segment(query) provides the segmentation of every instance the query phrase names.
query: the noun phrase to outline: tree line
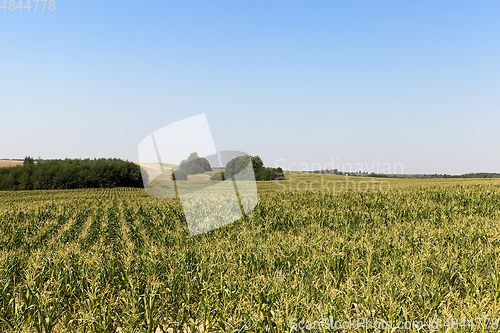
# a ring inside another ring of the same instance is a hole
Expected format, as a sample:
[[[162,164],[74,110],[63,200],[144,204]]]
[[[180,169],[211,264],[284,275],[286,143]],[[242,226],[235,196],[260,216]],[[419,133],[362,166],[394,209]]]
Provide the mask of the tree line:
[[[40,160],[36,161],[30,157],[26,157],[24,161],[23,165],[0,168],[0,190],[35,190],[58,189],[95,188],[134,187],[143,187],[140,166],[128,161],[117,159],[69,159],[44,161]]]
[[[239,180],[252,179],[245,173],[253,171],[255,180],[260,181],[266,181],[280,179],[285,179],[283,170],[280,167],[276,168],[265,167],[262,159],[258,156],[243,155],[234,158],[226,164],[225,169],[211,176],[211,180],[225,180],[238,175]],[[187,180],[189,175],[200,173],[207,171],[213,171],[208,161],[204,158],[199,158],[196,152],[192,152],[187,159],[182,161],[179,168],[171,175],[171,180]],[[248,170],[247,168],[251,161],[252,166],[252,170]]]
[[[285,179],[283,170],[280,167],[276,168],[264,167],[262,159],[258,156],[250,156],[246,155],[237,157],[228,162],[223,172],[221,172],[222,180],[232,177],[239,174],[240,179],[246,179],[245,171],[251,160],[255,180],[260,181],[265,181],[281,179]],[[212,180],[220,180],[221,177],[217,174],[212,176]]]
[[[371,173],[359,171],[351,172],[344,172],[337,169],[327,169],[323,170],[305,171],[309,173],[324,174],[346,175],[353,176],[369,177],[390,178],[500,178],[500,173],[489,173],[485,172],[475,173],[470,173],[459,175],[437,174],[395,174]]]

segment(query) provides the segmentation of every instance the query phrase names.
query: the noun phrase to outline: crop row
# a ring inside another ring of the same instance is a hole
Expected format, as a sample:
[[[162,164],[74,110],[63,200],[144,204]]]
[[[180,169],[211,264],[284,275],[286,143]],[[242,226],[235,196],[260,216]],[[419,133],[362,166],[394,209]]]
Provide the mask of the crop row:
[[[351,191],[336,194],[304,192],[277,193],[271,188],[261,190],[257,207],[248,215],[230,225],[190,238],[180,203],[171,199],[154,199],[135,189],[17,192],[11,198],[3,193],[0,197],[0,331],[73,332],[111,332],[204,331],[289,331],[290,319],[310,320],[330,317],[345,320],[356,318],[395,320],[494,317],[500,312],[500,188],[493,180],[487,183],[451,183],[396,186],[389,193],[363,193]],[[20,200],[24,192],[27,200]]]

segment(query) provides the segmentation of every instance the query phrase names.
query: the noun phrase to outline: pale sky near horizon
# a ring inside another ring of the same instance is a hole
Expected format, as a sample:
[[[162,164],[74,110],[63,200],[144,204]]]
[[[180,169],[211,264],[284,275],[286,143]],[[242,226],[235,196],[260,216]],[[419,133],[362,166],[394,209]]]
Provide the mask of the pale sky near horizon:
[[[138,161],[138,144],[151,133],[174,122],[202,113],[206,114],[217,149],[242,151],[261,157],[267,166],[280,166],[286,169],[312,168],[348,165],[368,171],[390,167],[405,173],[437,173],[500,172],[500,63],[500,1],[308,1],[282,0],[278,1],[150,1],[146,2],[56,1],[52,12],[40,2],[36,11],[18,10],[0,9],[0,158],[22,158],[27,155],[44,158],[85,158],[114,157]]]

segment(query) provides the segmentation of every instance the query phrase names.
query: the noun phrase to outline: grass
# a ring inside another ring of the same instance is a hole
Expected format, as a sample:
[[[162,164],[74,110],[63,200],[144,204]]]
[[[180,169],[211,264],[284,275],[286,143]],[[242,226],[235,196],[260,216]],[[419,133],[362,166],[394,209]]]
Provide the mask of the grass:
[[[190,237],[180,203],[173,199],[153,199],[138,189],[103,189],[14,192],[0,192],[0,331],[31,332],[142,332],[176,331],[250,332],[287,332],[293,320],[349,319],[424,320],[455,318],[498,318],[500,311],[500,191],[500,180],[466,179],[375,179],[376,188],[382,180],[391,182],[388,192],[349,190],[333,194],[321,189],[321,175],[287,173],[287,180],[279,182],[259,182],[259,204],[251,214],[229,225],[195,237]],[[345,181],[345,176],[324,175],[323,181]],[[308,191],[299,191],[293,186],[300,181],[308,183]],[[357,186],[368,178],[348,177]],[[490,331],[491,327],[476,325],[475,331]]]

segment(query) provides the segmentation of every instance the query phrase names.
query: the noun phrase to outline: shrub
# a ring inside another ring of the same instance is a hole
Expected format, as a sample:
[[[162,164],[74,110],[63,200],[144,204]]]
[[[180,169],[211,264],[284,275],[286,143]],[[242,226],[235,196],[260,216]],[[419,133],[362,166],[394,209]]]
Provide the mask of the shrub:
[[[281,167],[275,168],[265,168],[261,159],[259,156],[250,156],[247,155],[243,156],[239,156],[233,159],[227,163],[225,170],[225,174],[226,178],[229,178],[238,175],[238,179],[241,180],[250,179],[246,173],[251,171],[247,168],[250,162],[252,163],[252,166],[255,177],[255,180],[263,181],[276,180],[285,180],[284,173]]]
[[[260,181],[279,180],[285,180],[284,174],[282,169],[280,167],[278,168],[265,168],[263,167],[255,176],[256,180]]]
[[[221,181],[225,180],[224,171],[220,171],[222,172],[217,173],[213,175],[212,175],[210,179],[216,181]]]
[[[241,173],[243,170],[243,173],[247,172],[251,172],[251,168],[250,170],[247,168],[251,162],[250,156],[246,155],[242,156],[239,156],[234,158],[226,164],[225,171],[225,176],[226,178],[230,178],[238,174],[239,178],[245,178],[246,175]]]
[[[181,161],[179,168],[185,171],[186,173],[191,175],[194,174],[202,173],[206,171],[212,171],[212,169],[208,160],[204,158],[199,158],[196,152],[192,153],[191,153],[187,160],[185,160]]]
[[[188,175],[185,171],[181,169],[176,169],[171,175],[171,180],[188,180]]]

